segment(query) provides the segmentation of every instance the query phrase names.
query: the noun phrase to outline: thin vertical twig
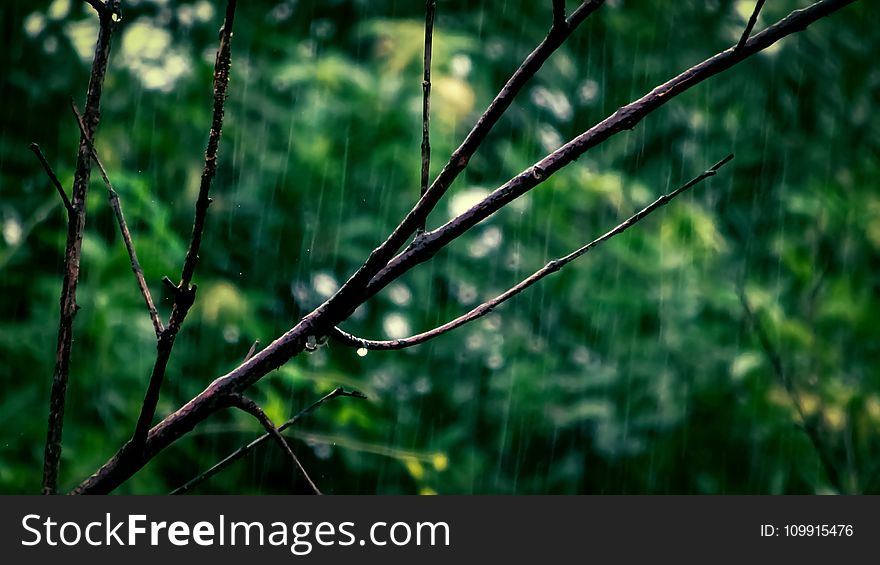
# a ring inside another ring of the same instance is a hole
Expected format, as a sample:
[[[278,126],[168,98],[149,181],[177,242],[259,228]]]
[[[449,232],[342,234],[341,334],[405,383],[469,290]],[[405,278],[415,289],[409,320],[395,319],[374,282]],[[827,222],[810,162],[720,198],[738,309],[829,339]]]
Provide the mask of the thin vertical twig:
[[[255,417],[266,430],[269,435],[278,443],[291,459],[305,478],[315,494],[320,495],[322,494],[297,457],[286,440],[281,434],[279,430],[256,402],[240,394],[233,394],[225,399],[229,406],[237,408]]]
[[[161,388],[175,339],[194,300],[197,285],[191,284],[197,261],[209,205],[212,201],[209,194],[217,168],[217,158],[221,136],[231,64],[231,43],[236,5],[236,0],[228,0],[214,67],[212,119],[199,191],[195,207],[194,221],[190,244],[186,254],[179,284],[173,287],[174,302],[168,324],[159,337],[156,358],[135,430],[130,443],[135,456],[140,456],[157,407]]]
[[[760,12],[766,0],[757,0],[756,4],[738,43],[737,44],[735,50],[741,49],[749,38],[758,18]]]
[[[93,139],[100,119],[100,104],[110,51],[111,39],[119,13],[119,0],[108,0],[107,4],[93,5],[98,13],[100,25],[91,69],[85,106],[85,132],[81,134],[74,177],[69,216],[64,259],[64,273],[60,303],[60,314],[55,363],[51,388],[42,484],[42,494],[56,494],[62,447],[63,425],[73,337],[73,320],[79,308],[76,298],[80,269],[82,240],[86,222],[86,207],[91,168],[91,160],[88,140]]]
[[[38,144],[34,142],[32,142],[29,147],[30,149],[36,156],[53,185],[56,189],[62,201],[69,218],[75,213],[75,212],[71,203],[64,189],[52,168],[49,164]]]
[[[125,220],[120,200],[117,192],[110,181],[106,170],[98,155],[93,143],[90,139],[88,141],[92,158],[97,165],[108,192],[108,199],[117,221],[123,241],[129,256],[131,268],[136,278],[137,283],[146,304],[154,329],[157,339],[164,329],[150,291],[145,279],[144,273],[136,254],[130,231]],[[70,105],[82,134],[86,134],[84,122],[75,102],[71,100]]]
[[[436,0],[426,0],[425,35],[424,45],[423,78],[422,84],[423,94],[422,117],[421,166],[421,185],[420,196],[423,197],[429,188],[430,175],[430,112],[431,78],[433,31],[436,8]],[[424,220],[415,233],[422,233],[425,228]]]

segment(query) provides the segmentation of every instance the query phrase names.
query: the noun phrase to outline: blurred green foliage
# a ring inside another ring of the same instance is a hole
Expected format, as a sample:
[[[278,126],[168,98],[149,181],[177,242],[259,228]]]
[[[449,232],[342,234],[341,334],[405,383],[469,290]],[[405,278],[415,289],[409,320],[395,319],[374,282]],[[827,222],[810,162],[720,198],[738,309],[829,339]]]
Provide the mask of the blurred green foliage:
[[[410,350],[366,355],[333,344],[295,358],[257,384],[252,394],[278,423],[338,385],[367,392],[369,401],[343,398],[324,406],[295,429],[295,449],[321,488],[330,493],[820,493],[834,490],[778,376],[774,374],[736,295],[741,285],[758,315],[850,492],[880,492],[880,190],[880,124],[879,11],[862,1],[681,96],[497,214],[359,309],[344,328],[369,338],[397,337],[432,327],[498,293],[544,264],[600,234],[646,203],[733,151],[737,157],[720,174],[629,231],[472,325]],[[176,345],[158,412],[166,415],[238,363],[254,340],[272,341],[345,280],[410,207],[418,195],[423,3],[386,0],[240,1],[235,26],[232,79],[219,170],[196,279],[200,294]],[[0,63],[0,492],[38,492],[56,333],[65,228],[62,206],[26,144],[39,141],[66,188],[71,185],[78,133],[66,99],[84,97],[97,20],[83,1],[0,2]],[[223,2],[127,0],[112,51],[97,145],[122,200],[143,267],[165,317],[170,303],[158,280],[177,276],[187,246],[210,116],[211,70]],[[639,94],[737,41],[753,2],[721,0],[657,3],[609,0],[544,67],[515,103],[428,222],[434,226]],[[132,432],[155,352],[154,337],[99,178],[93,174],[65,432],[61,486],[71,487],[102,464]],[[434,175],[518,63],[546,33],[551,3],[507,0],[439,1],[435,38],[432,131]],[[252,419],[223,412],[169,448],[117,492],[165,493],[261,432]],[[200,494],[305,492],[284,455],[269,445],[199,487]],[[766,4],[757,29],[805,3],[786,0]]]

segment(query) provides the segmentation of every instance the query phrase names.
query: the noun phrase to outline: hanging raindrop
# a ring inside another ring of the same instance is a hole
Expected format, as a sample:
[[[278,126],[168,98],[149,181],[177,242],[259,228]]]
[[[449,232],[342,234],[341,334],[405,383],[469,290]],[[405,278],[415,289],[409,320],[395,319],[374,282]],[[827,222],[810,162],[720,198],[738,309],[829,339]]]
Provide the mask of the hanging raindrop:
[[[317,350],[318,344],[315,336],[309,335],[306,340],[305,349],[310,352]]]

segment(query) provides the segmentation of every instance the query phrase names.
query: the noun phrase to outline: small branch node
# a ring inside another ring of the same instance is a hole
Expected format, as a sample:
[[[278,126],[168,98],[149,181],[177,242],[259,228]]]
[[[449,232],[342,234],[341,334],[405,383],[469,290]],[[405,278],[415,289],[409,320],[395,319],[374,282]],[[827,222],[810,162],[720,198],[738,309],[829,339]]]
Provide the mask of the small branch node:
[[[260,340],[255,340],[254,342],[245,356],[242,362],[246,362],[250,360],[256,352],[260,344]]]

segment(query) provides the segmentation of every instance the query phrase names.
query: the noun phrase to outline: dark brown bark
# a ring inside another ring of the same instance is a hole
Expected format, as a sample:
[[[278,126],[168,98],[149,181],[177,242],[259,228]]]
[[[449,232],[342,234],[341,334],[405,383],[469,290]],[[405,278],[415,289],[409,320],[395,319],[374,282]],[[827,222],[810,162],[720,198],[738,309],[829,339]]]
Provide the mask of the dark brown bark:
[[[60,302],[60,315],[53,380],[51,388],[47,436],[45,447],[42,487],[43,494],[56,494],[62,447],[62,437],[66,396],[70,370],[74,318],[79,307],[76,302],[76,295],[79,278],[82,240],[86,218],[86,208],[91,169],[91,158],[89,140],[93,138],[100,119],[100,102],[110,51],[111,39],[118,16],[119,0],[111,0],[108,5],[91,3],[99,14],[100,25],[86,98],[84,119],[85,133],[81,133],[70,203],[64,261],[64,272]]]

